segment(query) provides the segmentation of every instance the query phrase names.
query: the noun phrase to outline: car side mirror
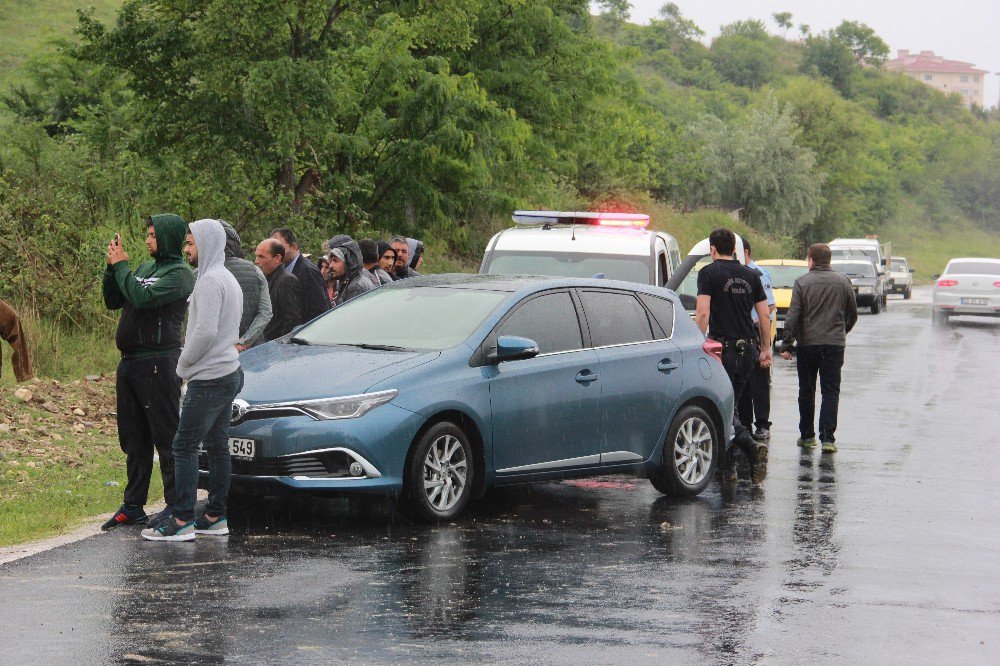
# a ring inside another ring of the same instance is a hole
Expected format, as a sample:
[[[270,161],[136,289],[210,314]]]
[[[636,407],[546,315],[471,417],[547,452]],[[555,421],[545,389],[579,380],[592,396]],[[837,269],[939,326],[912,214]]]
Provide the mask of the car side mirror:
[[[499,336],[497,340],[497,345],[496,352],[489,355],[488,360],[492,364],[508,361],[528,359],[538,356],[539,350],[538,344],[534,341],[527,338],[515,336]]]
[[[880,262],[882,266],[885,266],[886,264],[886,260],[884,257]]]
[[[909,273],[915,273],[915,269],[914,268],[910,268],[908,269]]]

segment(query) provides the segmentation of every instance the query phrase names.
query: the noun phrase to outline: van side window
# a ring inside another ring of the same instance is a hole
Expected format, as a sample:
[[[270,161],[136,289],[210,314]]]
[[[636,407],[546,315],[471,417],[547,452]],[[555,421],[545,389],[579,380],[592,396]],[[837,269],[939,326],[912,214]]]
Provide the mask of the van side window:
[[[666,254],[663,252],[659,252],[658,257],[659,275],[658,286],[663,286],[666,284],[669,274],[666,258]]]

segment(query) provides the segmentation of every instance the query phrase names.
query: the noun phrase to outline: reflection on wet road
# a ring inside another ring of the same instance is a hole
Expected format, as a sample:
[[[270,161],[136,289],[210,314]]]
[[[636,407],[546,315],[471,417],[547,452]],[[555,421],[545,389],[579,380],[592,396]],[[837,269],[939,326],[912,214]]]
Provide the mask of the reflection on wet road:
[[[1000,500],[996,404],[1000,389],[1000,323],[970,320],[935,329],[919,293],[912,304],[893,299],[886,314],[862,316],[847,352],[836,457],[797,450],[794,365],[779,360],[774,373],[773,436],[769,477],[761,490],[744,483],[724,494],[715,483],[700,498],[679,502],[660,497],[646,481],[620,477],[547,484],[495,492],[457,523],[425,528],[401,522],[385,505],[329,500],[298,502],[267,500],[233,513],[229,539],[200,538],[195,544],[150,544],[122,530],[0,567],[1,663],[223,662],[272,663],[459,661],[554,663],[910,662],[998,663],[1000,655]]]

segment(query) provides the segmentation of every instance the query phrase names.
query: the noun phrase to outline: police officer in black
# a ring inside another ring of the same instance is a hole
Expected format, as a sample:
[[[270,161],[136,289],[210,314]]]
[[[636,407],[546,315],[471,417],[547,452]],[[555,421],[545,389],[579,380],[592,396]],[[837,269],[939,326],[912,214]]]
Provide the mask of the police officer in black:
[[[759,275],[734,259],[736,237],[733,232],[725,228],[713,230],[709,238],[711,256],[714,261],[700,270],[697,279],[698,291],[695,322],[706,336],[723,344],[722,361],[733,386],[736,405],[747,384],[755,365],[766,368],[772,364],[771,345],[761,345],[760,340],[770,340],[770,321],[766,295]],[[767,446],[754,440],[749,430],[740,421],[734,409],[733,422],[735,436],[725,458],[723,473],[724,480],[736,481],[735,448],[742,450],[750,465],[752,482],[761,484],[766,476]],[[755,309],[759,320],[754,323],[751,313]]]

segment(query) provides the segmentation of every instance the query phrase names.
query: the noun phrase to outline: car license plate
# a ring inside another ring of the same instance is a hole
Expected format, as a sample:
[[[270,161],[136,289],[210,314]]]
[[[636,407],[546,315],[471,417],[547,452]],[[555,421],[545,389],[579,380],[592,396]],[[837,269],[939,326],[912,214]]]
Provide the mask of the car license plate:
[[[989,304],[989,299],[983,298],[962,298],[960,302],[963,305],[978,305],[985,306]]]
[[[229,444],[231,457],[243,460],[253,460],[255,456],[256,446],[256,441],[252,439],[236,438],[229,438]],[[198,450],[200,454],[207,453],[203,442],[199,444]]]

